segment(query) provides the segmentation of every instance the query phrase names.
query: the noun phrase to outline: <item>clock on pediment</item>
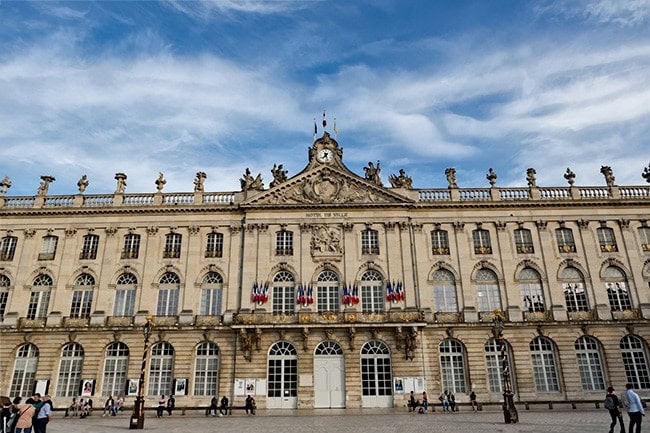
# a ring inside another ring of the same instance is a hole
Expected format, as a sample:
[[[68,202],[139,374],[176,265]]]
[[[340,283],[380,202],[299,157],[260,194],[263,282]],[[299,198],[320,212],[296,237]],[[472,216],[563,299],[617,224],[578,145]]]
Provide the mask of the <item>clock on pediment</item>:
[[[313,146],[310,150],[310,161],[323,164],[341,163],[342,155],[342,150],[338,145],[337,140],[332,139],[328,133],[324,132],[323,136],[315,141]]]
[[[330,149],[323,149],[319,150],[316,157],[319,162],[323,163],[327,163],[332,161],[333,159],[333,151]]]

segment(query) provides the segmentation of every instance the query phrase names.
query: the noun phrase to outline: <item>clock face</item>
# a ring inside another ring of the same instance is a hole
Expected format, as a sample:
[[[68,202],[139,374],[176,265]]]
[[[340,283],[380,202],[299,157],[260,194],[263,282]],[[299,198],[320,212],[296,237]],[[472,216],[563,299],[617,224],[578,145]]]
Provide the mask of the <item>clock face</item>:
[[[318,152],[317,157],[318,161],[323,162],[328,162],[332,161],[333,157],[333,154],[331,150],[327,149],[323,149]]]

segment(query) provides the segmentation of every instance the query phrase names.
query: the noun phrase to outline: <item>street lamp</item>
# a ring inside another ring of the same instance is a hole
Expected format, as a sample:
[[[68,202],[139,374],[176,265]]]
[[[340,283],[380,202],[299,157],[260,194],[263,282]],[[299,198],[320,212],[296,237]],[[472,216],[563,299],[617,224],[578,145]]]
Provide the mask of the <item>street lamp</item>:
[[[145,372],[148,355],[148,349],[149,341],[154,325],[152,317],[148,316],[143,327],[144,343],[144,348],[138,387],[138,392],[130,422],[129,429],[144,429],[144,388]]]
[[[511,384],[509,370],[508,353],[506,347],[506,343],[503,334],[505,316],[502,310],[498,309],[494,311],[494,318],[493,333],[496,340],[498,341],[500,349],[500,360],[502,364],[503,382],[503,399],[503,406],[504,420],[506,424],[518,423],[518,413],[514,403],[514,396]]]

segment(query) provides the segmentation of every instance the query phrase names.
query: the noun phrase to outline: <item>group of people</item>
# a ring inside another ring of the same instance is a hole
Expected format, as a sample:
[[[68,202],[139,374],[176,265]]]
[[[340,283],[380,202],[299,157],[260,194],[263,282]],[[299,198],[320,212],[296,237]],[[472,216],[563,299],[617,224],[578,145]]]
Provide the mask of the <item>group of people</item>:
[[[409,412],[413,412],[426,413],[429,406],[429,399],[426,391],[423,392],[422,397],[422,401],[417,400],[414,394],[411,390],[408,403]],[[458,410],[456,403],[455,395],[447,390],[444,390],[438,398],[442,406],[443,411],[449,411],[454,412]],[[478,406],[476,400],[476,395],[473,390],[470,396],[470,402],[473,410],[478,410]],[[421,410],[417,409],[421,407]]]
[[[105,402],[104,406],[104,410],[102,416],[115,416],[121,411],[124,404],[124,399],[121,395],[116,399],[113,398],[113,396],[109,396],[109,397]]]
[[[72,416],[71,417],[77,416],[81,419],[85,418],[91,414],[93,407],[93,401],[89,398],[85,399],[81,398],[78,401],[77,398],[73,398],[71,403],[66,409],[64,417]]]
[[[210,407],[206,413],[206,416],[212,415],[214,417],[220,416],[224,416],[228,414],[228,409],[229,399],[224,395],[219,402],[216,395],[211,398],[211,403]]]
[[[165,410],[166,410],[169,416],[171,416],[175,407],[175,398],[172,394],[168,397],[164,396],[166,395],[161,395],[158,403],[157,412],[157,418],[162,418]]]
[[[621,393],[620,398],[615,394],[615,389],[611,386],[608,388],[604,405],[609,412],[611,419],[609,433],[614,433],[614,429],[618,421],[621,433],[625,433],[625,427],[622,414],[624,409],[628,412],[629,420],[628,433],[640,433],[642,418],[645,414],[642,402],[637,393],[633,391],[633,385],[629,382],[626,386],[626,390]]]
[[[41,393],[35,393],[32,397],[28,398],[23,402],[21,397],[15,397],[11,403],[7,402],[3,402],[2,413],[2,425],[7,432],[12,431],[16,433],[46,433],[46,428],[52,414],[53,404],[49,395],[41,397]]]

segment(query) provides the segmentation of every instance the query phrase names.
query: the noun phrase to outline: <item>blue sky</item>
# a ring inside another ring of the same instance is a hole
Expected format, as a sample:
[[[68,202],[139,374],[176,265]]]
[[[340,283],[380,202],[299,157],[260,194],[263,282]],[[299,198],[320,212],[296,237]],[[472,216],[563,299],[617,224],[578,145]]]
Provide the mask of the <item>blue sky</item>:
[[[381,160],[383,181],[403,167],[416,188],[446,187],[445,167],[456,167],[459,187],[487,187],[486,173],[491,166],[498,173],[498,186],[526,186],[525,169],[535,167],[539,186],[567,185],[562,175],[569,166],[576,174],[576,185],[605,185],[599,166],[611,165],[618,184],[644,184],[641,173],[650,161],[650,0],[536,1],[301,1],[31,2],[0,1],[0,178],[8,174],[13,184],[8,195],[35,195],[42,174],[56,177],[49,194],[75,194],[77,180],[86,173],[91,181],[86,194],[114,192],[116,171],[128,174],[127,192],[153,192],[159,171],[168,179],[165,191],[192,191],[195,172],[207,172],[206,191],[235,191],[246,166],[270,183],[272,164],[282,163],[292,177],[305,167],[315,117],[319,123],[326,108],[329,133],[335,117],[346,166],[361,176],[368,161]]]

